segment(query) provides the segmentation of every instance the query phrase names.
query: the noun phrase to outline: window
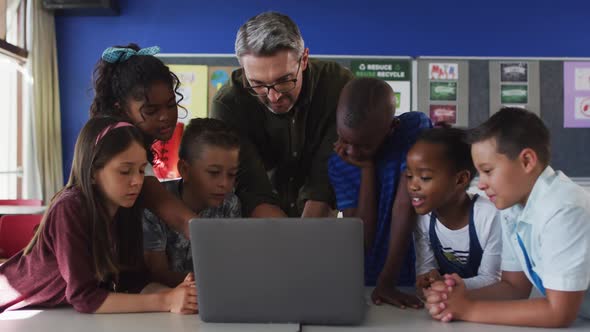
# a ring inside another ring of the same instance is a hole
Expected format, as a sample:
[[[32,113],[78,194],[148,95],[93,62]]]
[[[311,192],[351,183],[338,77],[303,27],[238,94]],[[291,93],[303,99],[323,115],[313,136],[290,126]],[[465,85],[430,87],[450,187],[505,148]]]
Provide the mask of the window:
[[[26,46],[26,8],[27,0],[0,0],[0,52],[8,55],[12,57],[16,57],[22,60],[26,59],[27,55]]]
[[[23,104],[26,91],[23,81],[23,68],[28,54],[25,49],[26,41],[25,20],[26,0],[0,0],[0,143],[0,199],[9,199],[22,198],[21,182],[22,170],[22,150]]]
[[[19,196],[17,191],[19,171],[19,167],[17,151],[19,147],[20,143],[19,135],[20,131],[19,114],[19,79],[20,74],[17,69],[19,64],[6,56],[0,54],[0,111],[0,142],[4,142],[0,146],[0,187],[0,199],[13,199]]]

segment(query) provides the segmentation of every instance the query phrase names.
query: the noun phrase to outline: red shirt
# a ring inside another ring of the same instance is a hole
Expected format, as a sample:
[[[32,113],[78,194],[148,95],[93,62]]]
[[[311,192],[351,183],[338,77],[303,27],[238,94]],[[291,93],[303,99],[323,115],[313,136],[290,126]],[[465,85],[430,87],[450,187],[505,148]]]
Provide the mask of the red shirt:
[[[72,188],[63,191],[50,208],[47,215],[47,219],[42,231],[42,240],[38,242],[30,253],[24,256],[21,251],[0,266],[0,312],[31,306],[52,307],[67,304],[72,305],[78,312],[93,313],[98,309],[107,297],[109,290],[100,286],[95,274],[93,263],[91,240],[91,226],[82,205],[80,189]],[[145,280],[138,280],[135,284],[135,291],[141,290],[146,284]]]

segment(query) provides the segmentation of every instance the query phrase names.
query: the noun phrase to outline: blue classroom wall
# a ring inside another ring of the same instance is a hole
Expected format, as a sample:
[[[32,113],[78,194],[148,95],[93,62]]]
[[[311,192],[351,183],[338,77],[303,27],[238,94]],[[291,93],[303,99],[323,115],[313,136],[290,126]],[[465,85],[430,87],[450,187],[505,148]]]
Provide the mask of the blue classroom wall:
[[[459,0],[438,1],[430,0],[383,1],[315,0],[280,1],[242,0],[208,1],[186,0],[120,0],[121,16],[104,17],[76,16],[56,16],[56,27],[60,83],[64,180],[68,178],[76,136],[88,117],[88,110],[92,99],[91,75],[94,65],[105,48],[117,44],[137,43],[141,46],[159,45],[164,53],[232,53],[236,31],[247,19],[262,11],[275,10],[291,16],[300,27],[305,41],[312,54],[375,55],[521,56],[534,57],[590,57],[590,47],[587,14],[590,10],[590,0],[555,1],[549,0],[513,0],[485,1]]]

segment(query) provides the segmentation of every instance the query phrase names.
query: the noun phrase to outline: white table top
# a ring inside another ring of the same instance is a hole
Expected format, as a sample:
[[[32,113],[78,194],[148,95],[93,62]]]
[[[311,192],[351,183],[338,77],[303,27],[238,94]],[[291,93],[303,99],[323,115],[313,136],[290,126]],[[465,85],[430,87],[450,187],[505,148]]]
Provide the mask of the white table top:
[[[558,331],[566,331],[563,329],[540,329],[480,324],[462,322],[442,323],[432,320],[425,310],[405,309],[400,309],[387,305],[376,306],[369,305],[365,322],[359,326],[318,326],[304,325],[300,328],[299,324],[231,324],[205,323],[201,321],[197,315],[180,315],[168,313],[116,314],[83,314],[75,312],[72,308],[65,308],[41,310],[21,310],[5,312],[0,315],[0,331],[35,331],[48,332],[57,331],[61,332],[78,331],[90,332],[107,331],[147,332],[151,331],[196,332],[272,332],[293,332],[297,331],[308,332],[356,331],[361,332],[419,331],[432,332],[443,332],[447,331],[460,332],[479,332]],[[578,332],[590,332],[590,320],[579,319],[567,331]]]
[[[479,324],[463,322],[459,322],[443,323],[433,320],[425,309],[418,310],[414,309],[401,309],[388,305],[383,305],[377,306],[370,303],[364,323],[360,326],[313,326],[303,325],[302,332],[334,332],[338,331],[363,332],[384,332],[405,331],[444,332],[448,331],[457,332],[489,332],[550,331],[577,331],[582,331],[586,332],[590,331],[590,320],[577,320],[573,326],[568,329],[543,329]]]
[[[46,206],[29,206],[7,205],[0,205],[0,216],[3,215],[11,215],[34,214],[41,214],[45,212]]]
[[[36,310],[22,310],[10,311],[0,314],[0,331],[7,332],[28,331],[51,332],[55,331],[64,332],[114,332],[118,331],[135,332],[165,331],[174,332],[268,332],[299,332],[299,324],[233,324],[205,323],[201,321],[197,315],[183,315],[168,313],[113,314],[84,314],[75,312],[72,308],[60,308],[58,309]]]

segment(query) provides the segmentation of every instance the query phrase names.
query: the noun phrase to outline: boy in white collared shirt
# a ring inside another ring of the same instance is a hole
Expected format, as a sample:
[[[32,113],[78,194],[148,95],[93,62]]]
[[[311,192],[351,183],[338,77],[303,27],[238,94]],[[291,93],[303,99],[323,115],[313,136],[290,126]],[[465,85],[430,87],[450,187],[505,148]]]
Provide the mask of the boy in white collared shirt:
[[[579,316],[590,319],[590,195],[560,172],[554,171],[549,165],[550,154],[549,133],[542,121],[533,113],[517,108],[504,108],[471,132],[472,156],[480,175],[479,186],[502,213],[503,250],[502,255],[502,278],[500,282],[478,290],[466,291],[463,281],[457,275],[445,276],[445,281],[436,283],[426,293],[428,310],[434,318],[444,321],[456,319],[483,323],[545,327],[567,327]],[[544,297],[529,299],[532,287],[536,287]]]

